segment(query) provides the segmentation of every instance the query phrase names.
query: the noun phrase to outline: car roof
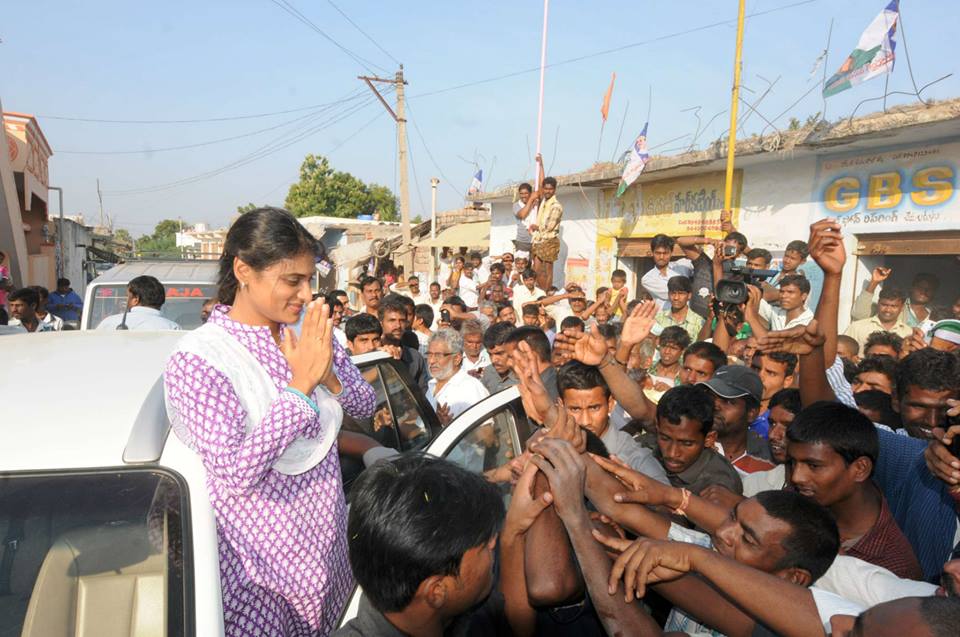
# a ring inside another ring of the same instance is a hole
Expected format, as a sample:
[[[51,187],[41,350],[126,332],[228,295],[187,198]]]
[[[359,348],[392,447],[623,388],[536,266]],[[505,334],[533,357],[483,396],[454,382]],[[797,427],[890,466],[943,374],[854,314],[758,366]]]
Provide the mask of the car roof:
[[[125,284],[135,277],[143,275],[153,276],[163,283],[182,282],[213,283],[217,282],[219,261],[208,261],[194,260],[190,261],[137,261],[120,264],[100,274],[91,284]]]
[[[124,463],[155,463],[161,457],[169,427],[162,394],[162,375],[167,359],[184,333],[176,331],[143,331],[87,330],[10,335],[1,338],[4,365],[0,366],[0,401],[3,405],[0,428],[0,472],[120,466]],[[351,358],[356,365],[363,365],[391,357],[384,352],[375,351]]]
[[[158,383],[167,359],[183,333],[174,331],[94,331],[51,332],[5,336],[0,341],[4,363],[0,368],[0,395],[3,404],[0,422],[0,471],[102,467],[123,465],[125,449],[146,402],[152,396],[155,405]]]

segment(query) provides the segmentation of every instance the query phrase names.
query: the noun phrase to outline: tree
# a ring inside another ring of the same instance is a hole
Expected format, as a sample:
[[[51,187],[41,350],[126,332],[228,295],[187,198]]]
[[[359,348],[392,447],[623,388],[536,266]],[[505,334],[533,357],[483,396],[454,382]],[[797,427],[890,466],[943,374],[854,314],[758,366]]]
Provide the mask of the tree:
[[[236,207],[239,214],[243,214],[251,211],[261,207],[249,202],[248,204],[241,206]]]
[[[115,240],[119,242],[128,244],[132,244],[133,239],[128,230],[121,228],[114,231],[114,236]]]
[[[156,226],[152,235],[143,235],[137,242],[137,251],[141,253],[156,256],[170,256],[179,253],[176,244],[176,234],[180,229],[181,222],[177,220],[166,219],[159,222]]]
[[[301,166],[299,182],[291,186],[285,202],[286,207],[297,217],[314,216],[332,216],[346,218],[355,218],[359,215],[379,212],[381,220],[392,221],[397,219],[397,199],[387,187],[375,184],[368,184],[349,173],[334,170],[325,157],[312,155],[307,156]]]

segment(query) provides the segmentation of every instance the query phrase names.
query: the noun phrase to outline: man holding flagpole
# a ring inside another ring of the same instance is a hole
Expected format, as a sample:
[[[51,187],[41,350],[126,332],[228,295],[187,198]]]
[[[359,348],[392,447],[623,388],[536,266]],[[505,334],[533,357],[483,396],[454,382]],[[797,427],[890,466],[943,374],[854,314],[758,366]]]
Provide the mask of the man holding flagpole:
[[[532,244],[531,253],[533,260],[533,268],[537,276],[537,286],[545,290],[552,286],[553,266],[559,255],[560,247],[559,231],[563,213],[563,208],[556,195],[557,183],[556,179],[552,177],[547,177],[542,180],[541,186],[537,194],[540,203],[536,216],[536,223],[530,226],[532,233]]]

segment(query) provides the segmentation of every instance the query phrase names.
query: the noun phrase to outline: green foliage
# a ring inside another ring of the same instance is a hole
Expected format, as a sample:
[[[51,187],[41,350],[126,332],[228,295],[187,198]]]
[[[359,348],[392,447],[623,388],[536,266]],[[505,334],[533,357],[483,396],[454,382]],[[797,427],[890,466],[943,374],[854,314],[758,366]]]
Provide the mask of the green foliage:
[[[180,221],[167,219],[158,222],[152,235],[143,235],[137,240],[136,251],[144,256],[168,257],[178,255],[179,251],[176,245],[176,234],[180,228]]]
[[[251,211],[261,207],[249,202],[248,204],[242,206],[238,206],[237,211],[240,215]]]
[[[116,241],[129,244],[132,243],[132,237],[127,229],[119,228],[114,233],[114,237]]]
[[[348,173],[334,170],[325,157],[310,155],[306,157],[300,169],[300,181],[292,185],[286,198],[285,207],[298,217],[315,216],[330,216],[355,219],[358,215],[379,212],[383,221],[395,221],[398,217],[398,207],[396,198],[388,187],[375,184],[368,184]]]

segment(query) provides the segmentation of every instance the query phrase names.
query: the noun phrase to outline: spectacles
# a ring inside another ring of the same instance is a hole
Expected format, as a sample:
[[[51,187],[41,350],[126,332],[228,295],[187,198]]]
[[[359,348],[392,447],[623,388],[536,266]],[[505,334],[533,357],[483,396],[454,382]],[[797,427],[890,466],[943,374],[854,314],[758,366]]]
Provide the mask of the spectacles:
[[[429,352],[425,355],[427,359],[442,359],[453,355],[452,352],[445,353],[433,352]]]

